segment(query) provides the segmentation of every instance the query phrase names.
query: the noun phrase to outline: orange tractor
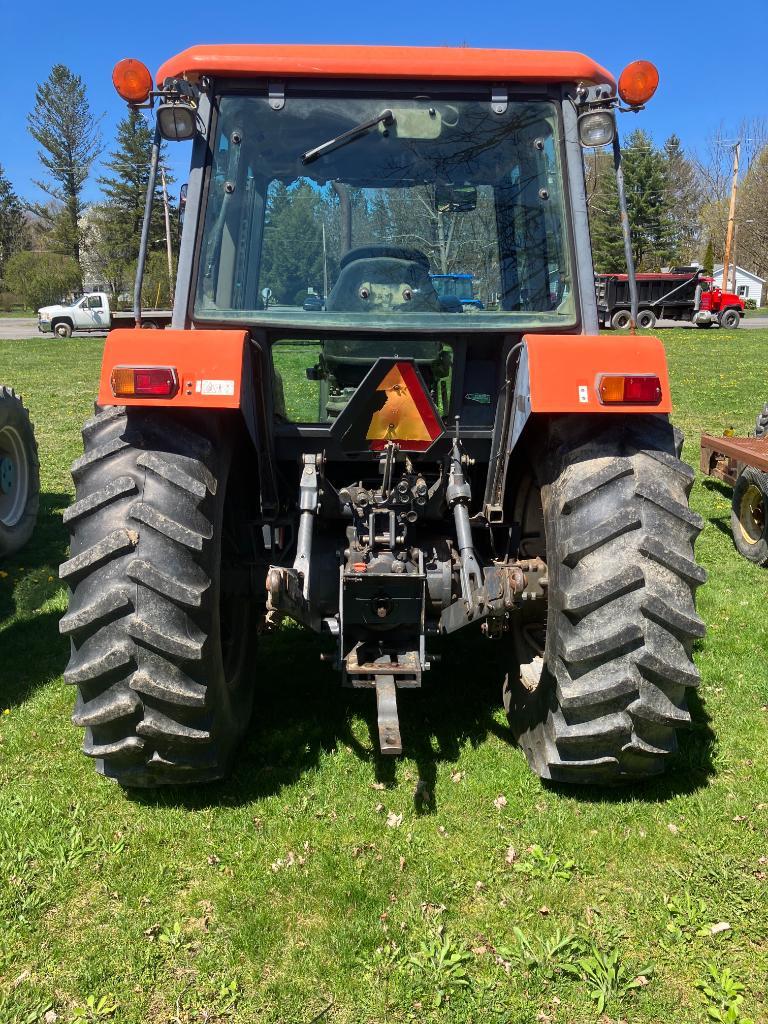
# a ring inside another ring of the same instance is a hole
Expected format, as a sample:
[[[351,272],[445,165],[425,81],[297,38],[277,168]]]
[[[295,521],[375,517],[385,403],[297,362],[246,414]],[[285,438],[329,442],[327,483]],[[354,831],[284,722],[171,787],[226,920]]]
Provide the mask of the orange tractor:
[[[71,595],[60,629],[72,639],[66,680],[79,688],[74,720],[99,771],[128,787],[206,781],[226,774],[253,709],[257,633],[284,615],[331,639],[342,683],[375,691],[381,754],[402,752],[398,707],[430,668],[432,638],[474,628],[493,638],[508,666],[503,698],[511,729],[534,771],[546,779],[586,783],[644,778],[662,771],[689,716],[685,693],[699,682],[690,647],[703,632],[693,595],[705,577],[692,552],[702,519],[687,507],[693,472],[679,458],[681,439],[670,423],[670,393],[663,347],[655,337],[600,338],[584,185],[583,147],[612,145],[620,200],[625,208],[615,113],[620,101],[611,74],[577,53],[428,48],[220,45],[191,48],[163,64],[155,79],[139,61],[120,61],[113,76],[117,91],[133,106],[156,109],[156,131],[135,302],[136,329],[113,330],[106,341],[96,415],[84,425],[84,453],[72,466],[77,498],[66,514],[72,553],[60,570]],[[159,148],[163,140],[193,140],[172,325],[162,332],[141,330],[141,282]],[[620,77],[618,94],[634,110],[647,101],[659,80],[652,65],[635,61]],[[483,309],[440,302],[433,276],[472,273]],[[622,227],[634,284],[625,215]]]

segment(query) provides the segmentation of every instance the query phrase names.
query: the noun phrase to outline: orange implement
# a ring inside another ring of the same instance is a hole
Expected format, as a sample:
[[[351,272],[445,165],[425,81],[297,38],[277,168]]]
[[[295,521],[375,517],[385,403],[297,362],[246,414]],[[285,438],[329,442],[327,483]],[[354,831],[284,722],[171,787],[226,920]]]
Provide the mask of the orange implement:
[[[532,83],[567,81],[607,84],[615,91],[615,80],[607,70],[583,54],[568,51],[477,49],[462,47],[422,47],[327,45],[222,44],[194,46],[167,60],[157,72],[157,81],[161,86],[165,79],[206,75],[218,77],[253,77],[266,76],[457,80],[510,81]]]
[[[647,336],[627,336],[618,341],[612,337],[573,335],[526,335],[524,339],[527,347],[530,384],[531,411],[535,413],[670,413],[672,408],[665,353],[662,342],[658,338]],[[660,402],[652,404],[603,404],[600,399],[600,382],[607,376],[658,377],[661,392]]]
[[[247,335],[244,330],[171,330],[114,329],[107,337],[103,355],[98,402],[102,405],[145,405],[180,408],[204,408],[219,409],[240,407],[244,354]],[[134,367],[146,368],[161,367],[175,371],[178,388],[173,397],[144,397],[138,398],[116,397],[112,384],[114,371]]]

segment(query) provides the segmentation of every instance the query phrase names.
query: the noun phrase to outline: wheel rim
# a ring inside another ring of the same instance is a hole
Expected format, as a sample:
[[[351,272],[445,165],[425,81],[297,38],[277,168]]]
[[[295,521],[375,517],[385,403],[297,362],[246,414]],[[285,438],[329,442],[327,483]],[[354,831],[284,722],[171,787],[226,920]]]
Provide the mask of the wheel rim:
[[[758,487],[754,484],[749,484],[741,498],[739,506],[739,524],[742,535],[746,543],[753,545],[759,542],[764,535],[766,522],[766,513],[764,496]]]
[[[26,506],[30,479],[30,467],[26,449],[20,433],[11,425],[0,429],[0,523],[7,528],[12,528],[21,520]]]

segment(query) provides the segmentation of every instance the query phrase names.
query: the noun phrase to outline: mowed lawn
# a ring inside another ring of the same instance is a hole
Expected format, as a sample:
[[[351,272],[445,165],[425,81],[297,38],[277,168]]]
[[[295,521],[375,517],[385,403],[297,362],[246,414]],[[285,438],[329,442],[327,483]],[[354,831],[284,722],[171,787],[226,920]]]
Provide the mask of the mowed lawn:
[[[767,1021],[768,952],[768,575],[736,556],[729,534],[730,493],[698,477],[691,500],[706,521],[697,554],[710,573],[698,606],[710,630],[696,653],[703,684],[693,700],[694,723],[667,778],[644,787],[613,791],[546,787],[532,775],[508,735],[500,705],[499,647],[466,635],[447,646],[421,692],[405,693],[400,702],[406,757],[386,763],[376,756],[374,695],[342,690],[313,637],[289,625],[263,642],[258,672],[257,712],[233,779],[208,788],[128,794],[98,775],[79,751],[82,735],[69,723],[75,692],[61,680],[68,650],[57,629],[67,599],[56,574],[68,544],[61,516],[73,493],[68,467],[80,451],[80,426],[92,407],[102,342],[80,339],[0,342],[0,378],[22,391],[38,428],[43,490],[40,521],[32,543],[0,573],[0,1024],[113,1020],[133,1024],[457,1021],[576,1024],[594,1020],[638,1022]],[[663,331],[671,366],[676,422],[686,431],[686,458],[697,466],[700,431],[747,430],[768,394],[768,331]]]

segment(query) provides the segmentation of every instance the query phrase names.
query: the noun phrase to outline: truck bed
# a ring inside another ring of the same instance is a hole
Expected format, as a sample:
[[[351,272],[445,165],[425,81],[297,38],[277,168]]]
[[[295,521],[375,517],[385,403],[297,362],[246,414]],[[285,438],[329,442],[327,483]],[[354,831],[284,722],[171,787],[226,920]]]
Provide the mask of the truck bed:
[[[768,436],[759,438],[729,436],[715,437],[704,433],[701,438],[700,453],[700,468],[705,475],[712,476],[733,486],[745,466],[750,466],[768,474]]]

